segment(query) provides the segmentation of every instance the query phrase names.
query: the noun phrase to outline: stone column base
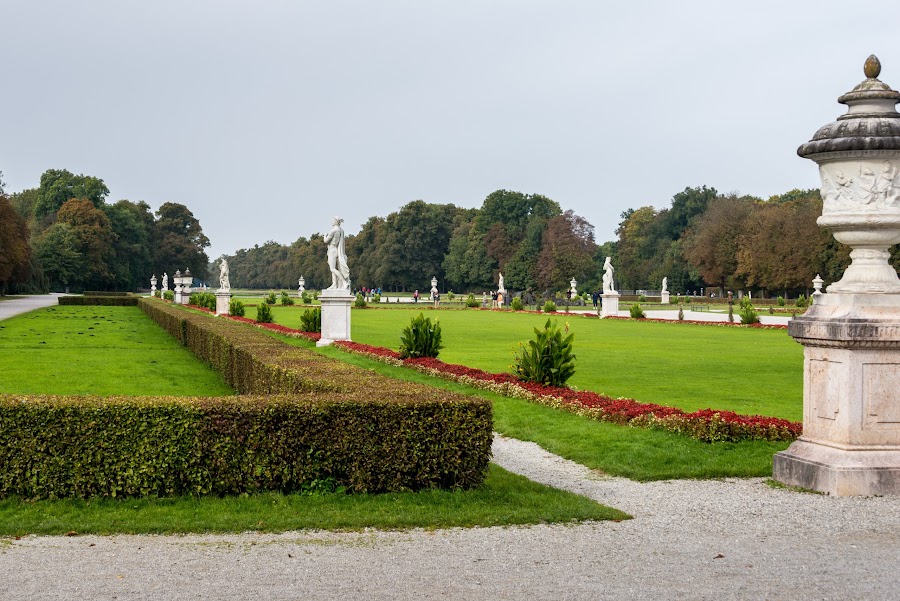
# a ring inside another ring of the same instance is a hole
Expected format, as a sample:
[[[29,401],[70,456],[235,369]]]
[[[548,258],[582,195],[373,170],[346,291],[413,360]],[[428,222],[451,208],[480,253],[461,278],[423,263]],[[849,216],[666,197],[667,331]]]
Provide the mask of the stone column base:
[[[845,449],[828,446],[800,438],[784,451],[777,453],[773,459],[773,478],[781,483],[813,490],[836,496],[900,495],[900,450],[874,450]]]
[[[327,346],[338,340],[350,340],[351,326],[351,306],[355,299],[348,290],[340,289],[325,289],[320,293],[319,298],[321,305],[321,337],[316,346]]]
[[[661,304],[670,304],[670,293],[667,291],[663,291],[661,294]]]
[[[215,314],[216,316],[223,315],[230,315],[230,307],[229,307],[231,296],[230,291],[225,291],[219,290],[215,292],[216,300],[216,309]]]
[[[619,294],[616,292],[602,294],[601,299],[602,297],[601,317],[617,316],[619,308]]]

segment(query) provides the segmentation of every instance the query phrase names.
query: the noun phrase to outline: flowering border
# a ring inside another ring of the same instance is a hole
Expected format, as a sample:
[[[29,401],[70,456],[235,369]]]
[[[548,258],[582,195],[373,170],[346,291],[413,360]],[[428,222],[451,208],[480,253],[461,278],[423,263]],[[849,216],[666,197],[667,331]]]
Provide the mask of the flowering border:
[[[461,365],[445,363],[435,358],[413,358],[401,359],[398,352],[385,348],[348,341],[336,341],[333,345],[343,350],[393,365],[408,367],[429,375],[446,379],[512,397],[526,400],[604,422],[661,430],[689,436],[705,442],[735,442],[747,440],[792,441],[802,434],[802,424],[779,418],[755,415],[741,415],[731,411],[704,409],[689,413],[677,408],[642,402],[627,398],[614,398],[590,391],[581,391],[566,387],[555,387],[520,380],[510,373],[497,374]],[[228,315],[230,319],[292,337],[319,341],[320,333],[306,332],[271,323],[260,323],[248,318]],[[741,325],[727,323],[699,322],[704,325]],[[761,326],[772,329],[785,326]],[[193,307],[210,313],[208,309]]]

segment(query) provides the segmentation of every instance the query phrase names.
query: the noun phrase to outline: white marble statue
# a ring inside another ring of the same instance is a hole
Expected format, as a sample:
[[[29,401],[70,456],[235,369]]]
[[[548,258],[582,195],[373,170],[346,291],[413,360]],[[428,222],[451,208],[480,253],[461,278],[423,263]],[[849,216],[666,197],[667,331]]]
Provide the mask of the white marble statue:
[[[503,272],[499,272],[499,277],[498,292],[506,292],[506,290],[504,286],[504,277],[502,273]]]
[[[602,277],[603,293],[606,294],[615,292],[613,278],[614,269],[611,263],[611,258],[607,256],[603,267],[604,273]]]
[[[230,276],[228,264],[224,254],[221,259],[220,266],[219,282],[221,291],[230,291],[230,283],[229,276]]]
[[[324,241],[328,246],[327,255],[329,268],[332,275],[332,285],[327,289],[332,289],[349,290],[350,286],[349,270],[345,248],[345,237],[344,232],[340,225],[344,220],[339,217],[334,217],[332,221],[332,229],[324,236]]]
[[[165,271],[162,280],[162,285],[161,290],[164,291],[168,290],[168,276],[166,272]]]
[[[662,281],[662,292],[667,292],[667,277],[664,277]]]

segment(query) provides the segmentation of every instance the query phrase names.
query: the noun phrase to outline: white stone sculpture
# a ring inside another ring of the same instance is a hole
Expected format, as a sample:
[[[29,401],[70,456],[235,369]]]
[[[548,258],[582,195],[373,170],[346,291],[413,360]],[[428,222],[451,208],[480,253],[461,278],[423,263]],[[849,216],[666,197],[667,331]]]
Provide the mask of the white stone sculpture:
[[[298,292],[301,296],[305,290],[305,278],[301,275],[298,281]]]
[[[667,277],[664,277],[662,280],[662,287],[661,291],[663,292],[667,292],[668,291],[667,286]]]
[[[168,290],[168,276],[166,272],[165,271],[162,280],[162,286],[161,290],[164,292]]]
[[[155,296],[155,292],[157,291],[157,279],[155,275],[156,274],[153,274],[150,281],[151,281],[151,296]]]
[[[577,282],[575,278],[573,277],[570,282],[570,288],[571,296],[574,297],[578,294],[576,286],[577,286]]]
[[[607,256],[603,267],[604,273],[602,277],[603,291],[604,294],[614,293],[615,292],[613,279],[614,269],[611,263],[611,258]]]
[[[498,293],[505,293],[507,292],[504,285],[504,277],[502,273],[503,272],[499,272],[499,276]]]
[[[220,286],[219,290],[224,291],[230,291],[230,279],[229,267],[226,259],[224,255],[222,255],[220,263],[220,267],[219,280]]]
[[[332,229],[324,236],[324,241],[328,246],[327,256],[329,268],[332,275],[332,285],[327,289],[344,290],[350,290],[349,269],[345,250],[344,231],[340,226],[343,221],[341,217],[334,217],[332,221]]]

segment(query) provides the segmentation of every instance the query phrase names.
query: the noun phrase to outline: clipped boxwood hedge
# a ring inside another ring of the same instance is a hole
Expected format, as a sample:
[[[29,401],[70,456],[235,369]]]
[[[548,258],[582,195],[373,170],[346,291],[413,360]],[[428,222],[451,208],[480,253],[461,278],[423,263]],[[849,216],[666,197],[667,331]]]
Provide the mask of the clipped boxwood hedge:
[[[492,412],[490,402],[416,384],[397,381],[281,342],[257,330],[226,319],[217,319],[152,299],[139,298],[138,306],[192,351],[219,371],[241,395],[211,398],[177,397],[80,397],[0,394],[0,496],[17,495],[31,499],[44,498],[203,494],[223,495],[270,490],[288,492],[341,488],[354,492],[383,492],[432,488],[471,488],[479,485],[487,473],[492,437]]]
[[[130,296],[61,296],[58,300],[58,305],[76,305],[107,306],[137,306],[140,297]]]
[[[286,493],[343,487],[352,492],[372,492],[477,486],[484,479],[490,447],[491,411],[488,403],[449,398],[437,389],[423,397],[423,388],[401,386],[387,399],[355,394],[333,399],[309,393],[289,396],[171,397],[65,397],[0,395],[0,496],[17,495],[26,498],[161,496],[192,494],[227,495],[278,489]]]

